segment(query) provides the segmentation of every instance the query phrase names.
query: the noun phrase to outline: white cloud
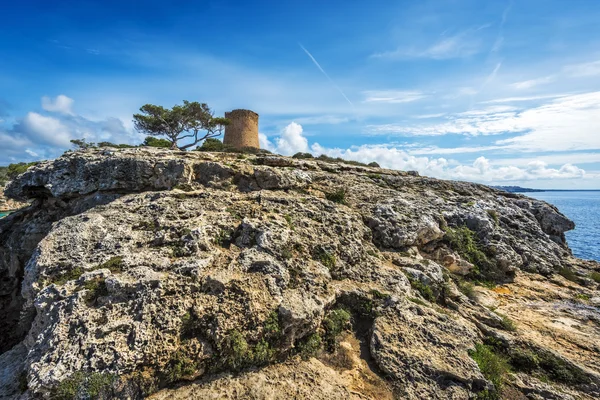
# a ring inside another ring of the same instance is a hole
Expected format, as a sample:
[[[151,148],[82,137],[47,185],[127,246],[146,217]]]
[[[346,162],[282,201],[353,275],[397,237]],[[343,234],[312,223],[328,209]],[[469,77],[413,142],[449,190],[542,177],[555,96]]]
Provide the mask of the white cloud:
[[[364,91],[365,99],[363,102],[386,103],[406,103],[416,101],[423,98],[428,96],[419,91],[409,91],[387,90],[381,90],[379,91]]]
[[[39,154],[35,152],[30,149],[25,149],[25,152],[32,157],[39,157]]]
[[[74,115],[73,110],[72,112],[73,99],[61,94],[56,97],[57,98],[52,99],[46,96],[42,97],[42,108],[47,111],[51,112],[55,112],[67,115]]]
[[[261,148],[277,153],[285,155],[292,155],[298,152],[309,152],[308,140],[303,134],[303,129],[301,125],[295,122],[290,122],[281,132],[279,137],[275,138],[274,143],[268,139],[266,135],[262,133],[259,133],[259,144]]]
[[[297,152],[308,152],[308,140],[303,135],[303,129],[301,125],[295,122],[292,122],[284,128],[280,137],[276,141],[276,146],[279,153],[286,155],[291,155]]]
[[[556,78],[556,77],[551,75],[551,76],[542,77],[540,78],[534,79],[518,82],[511,84],[511,87],[521,90],[526,89],[530,89],[534,87],[554,82]]]
[[[70,145],[70,137],[68,128],[62,124],[60,120],[53,117],[49,117],[33,112],[29,112],[18,127],[18,130],[23,133],[36,143],[44,143],[60,147],[68,148]]]
[[[560,97],[540,106],[524,110],[506,106],[495,106],[447,116],[445,122],[417,125],[395,124],[373,125],[367,127],[367,133],[376,135],[425,136],[437,136],[449,134],[472,136],[507,134],[518,135],[511,138],[499,140],[494,144],[500,149],[515,151],[568,151],[600,149],[600,91],[582,94]]]
[[[506,164],[498,165],[484,157],[479,157],[471,164],[460,164],[454,161],[443,158],[416,157],[398,148],[384,145],[366,145],[345,149],[336,149],[325,148],[316,143],[311,147],[314,154],[326,154],[333,157],[340,157],[366,163],[376,161],[383,167],[402,170],[415,170],[424,175],[447,179],[457,179],[489,183],[542,180],[581,179],[587,175],[584,170],[571,164],[565,164],[559,168],[548,168],[547,164],[541,161],[533,161],[521,167]]]
[[[593,76],[600,75],[600,60],[596,61],[579,64],[567,66],[563,70],[572,77],[588,77]]]

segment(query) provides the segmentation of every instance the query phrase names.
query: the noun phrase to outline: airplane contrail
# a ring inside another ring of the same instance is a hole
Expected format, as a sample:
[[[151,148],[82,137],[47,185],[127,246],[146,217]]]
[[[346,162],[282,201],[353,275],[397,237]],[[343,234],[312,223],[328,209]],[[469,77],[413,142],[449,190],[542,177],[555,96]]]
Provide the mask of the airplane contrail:
[[[335,84],[335,83],[313,56],[302,44],[298,43],[300,47],[309,57],[312,61],[317,67],[325,76],[336,89],[344,98],[351,106],[354,110],[355,109],[354,105],[345,94],[341,89],[340,87]]]

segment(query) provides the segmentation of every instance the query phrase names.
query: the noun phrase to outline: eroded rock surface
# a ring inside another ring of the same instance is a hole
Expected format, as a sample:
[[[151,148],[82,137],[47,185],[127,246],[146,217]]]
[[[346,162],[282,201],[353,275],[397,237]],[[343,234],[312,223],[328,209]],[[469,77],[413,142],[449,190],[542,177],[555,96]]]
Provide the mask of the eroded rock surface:
[[[485,395],[506,398],[597,398],[600,394],[598,291],[599,264],[573,259],[563,235],[574,224],[547,203],[470,183],[442,181],[399,171],[274,156],[184,152],[140,148],[123,150],[91,150],[68,153],[55,161],[38,164],[12,182],[5,192],[16,199],[31,201],[32,205],[0,221],[0,321],[0,397],[10,398],[226,398],[353,398],[462,399]],[[498,378],[490,375],[478,356],[483,348],[514,367]],[[527,361],[517,357],[518,353],[532,355]]]

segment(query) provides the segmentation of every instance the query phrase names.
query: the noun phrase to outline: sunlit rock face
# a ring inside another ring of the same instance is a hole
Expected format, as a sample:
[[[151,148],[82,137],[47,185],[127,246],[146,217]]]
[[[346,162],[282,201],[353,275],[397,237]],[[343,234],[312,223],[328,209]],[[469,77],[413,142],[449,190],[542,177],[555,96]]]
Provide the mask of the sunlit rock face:
[[[573,258],[563,236],[574,225],[555,208],[543,202],[470,183],[442,181],[411,173],[337,162],[253,154],[185,152],[140,148],[121,150],[93,149],[68,153],[55,161],[38,164],[6,187],[6,195],[32,204],[0,221],[0,398],[187,398],[328,399],[353,398],[461,399],[497,395],[506,398],[598,398],[600,315],[598,311],[598,264]],[[491,376],[482,360],[485,355],[510,368]]]

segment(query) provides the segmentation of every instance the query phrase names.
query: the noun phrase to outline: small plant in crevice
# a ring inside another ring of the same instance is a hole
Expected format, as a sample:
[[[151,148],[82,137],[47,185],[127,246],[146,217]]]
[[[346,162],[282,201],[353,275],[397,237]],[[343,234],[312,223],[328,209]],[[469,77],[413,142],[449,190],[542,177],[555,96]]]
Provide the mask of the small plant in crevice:
[[[487,214],[491,217],[497,227],[499,224],[499,219],[497,211],[492,209],[488,209],[487,211],[486,209]]]
[[[333,254],[327,250],[321,247],[317,247],[314,251],[314,258],[318,260],[320,262],[326,267],[330,270],[332,270],[335,266],[336,262],[336,258],[334,254]]]
[[[294,222],[292,218],[289,214],[285,214],[284,217],[289,228],[293,231],[295,231],[296,230],[294,224]]]
[[[83,284],[83,288],[87,291],[83,297],[87,305],[91,306],[95,304],[99,297],[108,295],[108,291],[104,277],[98,279],[94,279],[87,281]]]
[[[217,235],[214,239],[214,243],[224,248],[229,248],[232,242],[232,236],[233,232],[231,230],[225,229],[221,229]]]
[[[477,343],[474,350],[469,351],[470,357],[476,362],[480,370],[486,379],[490,381],[494,386],[494,390],[481,393],[478,397],[491,400],[499,400],[503,385],[510,370],[509,364],[507,360],[503,355],[496,353],[492,347],[484,344]]]
[[[96,399],[103,395],[106,396],[110,393],[113,385],[117,378],[112,374],[107,374],[95,372],[93,373],[85,373],[80,371],[74,373],[68,378],[60,382],[51,392],[51,398],[58,400],[70,400],[78,398],[85,398]]]
[[[600,272],[592,271],[589,276],[594,282],[599,283],[600,283]]]
[[[501,319],[501,328],[506,331],[510,331],[513,332],[517,330],[517,328],[514,322],[507,316],[503,314],[496,312],[496,313]]]
[[[447,227],[444,228],[445,234],[443,240],[455,251],[462,257],[475,266],[468,276],[471,279],[483,281],[499,281],[502,277],[498,275],[498,269],[493,261],[489,257],[476,235],[472,230],[465,226],[455,228]],[[491,250],[487,253],[491,253]]]
[[[62,285],[72,280],[78,280],[86,271],[81,267],[76,267],[63,272],[55,277],[50,278],[49,283],[50,284]],[[65,265],[60,267],[66,267]]]
[[[108,269],[113,273],[119,273],[123,271],[124,264],[122,256],[116,256],[111,258],[107,261],[99,265],[96,269]]]
[[[318,355],[321,349],[323,342],[322,337],[316,332],[309,335],[298,342],[295,347],[298,353],[303,360],[307,360]]]
[[[346,193],[347,195],[346,189],[342,188],[340,188],[333,192],[331,192],[325,193],[326,199],[336,203],[342,204],[346,204]]]
[[[559,275],[568,280],[575,283],[580,283],[580,279],[572,269],[567,267],[561,267],[557,272]]]
[[[324,335],[323,337],[326,345],[329,351],[334,351],[337,347],[338,343],[338,339],[341,333],[348,328],[350,322],[351,314],[344,309],[340,308],[330,311],[324,319],[322,324],[324,331]]]
[[[418,292],[422,297],[431,302],[434,302],[436,298],[431,287],[425,284],[419,280],[413,277],[409,274],[406,274],[412,288]]]
[[[164,368],[163,374],[167,382],[171,383],[179,381],[188,376],[195,374],[198,368],[198,364],[187,355],[182,349],[178,349]]]

